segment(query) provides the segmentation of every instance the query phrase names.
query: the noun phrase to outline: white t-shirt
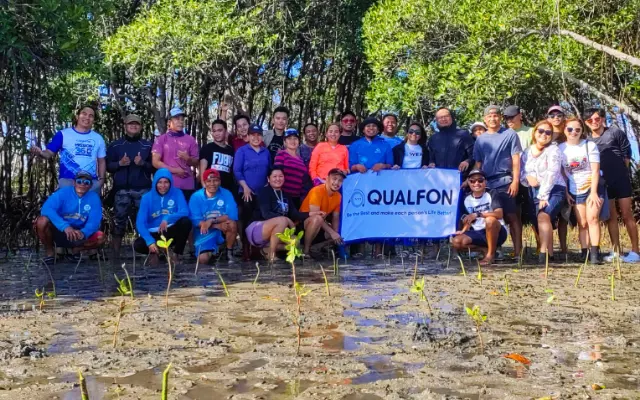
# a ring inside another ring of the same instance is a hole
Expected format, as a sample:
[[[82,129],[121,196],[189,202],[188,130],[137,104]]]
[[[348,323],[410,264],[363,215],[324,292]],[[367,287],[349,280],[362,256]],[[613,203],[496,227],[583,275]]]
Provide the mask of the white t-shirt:
[[[502,207],[498,198],[493,196],[489,192],[485,192],[480,198],[475,198],[473,194],[468,195],[465,199],[464,204],[467,214],[472,214],[478,212],[490,212]],[[482,230],[486,228],[485,218],[477,217],[471,225],[474,231]],[[503,219],[499,219],[501,224],[503,227],[505,224]]]
[[[402,168],[409,169],[418,169],[422,167],[422,160],[423,150],[420,145],[413,145],[406,143],[405,146],[405,154],[402,165]]]
[[[586,193],[591,187],[592,175],[590,163],[600,163],[600,154],[595,143],[589,141],[583,140],[577,145],[570,145],[566,142],[558,145],[563,154],[562,164],[566,174],[569,179],[569,192],[574,195],[578,195]]]

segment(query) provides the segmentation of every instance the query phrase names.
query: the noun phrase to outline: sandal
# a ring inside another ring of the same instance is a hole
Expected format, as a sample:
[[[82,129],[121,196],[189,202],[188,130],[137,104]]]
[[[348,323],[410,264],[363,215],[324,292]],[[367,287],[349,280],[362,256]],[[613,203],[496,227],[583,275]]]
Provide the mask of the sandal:
[[[51,256],[47,257],[44,257],[42,260],[46,267],[50,268],[54,266],[55,264],[55,256]]]

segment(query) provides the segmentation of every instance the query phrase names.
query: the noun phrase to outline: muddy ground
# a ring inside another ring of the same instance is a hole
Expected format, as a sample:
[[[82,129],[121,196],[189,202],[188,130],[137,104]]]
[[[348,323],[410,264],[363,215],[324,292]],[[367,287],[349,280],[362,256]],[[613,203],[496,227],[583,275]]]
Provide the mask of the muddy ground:
[[[552,264],[546,280],[543,266],[503,264],[483,271],[482,283],[478,280],[476,263],[465,258],[466,276],[462,276],[458,259],[447,262],[424,261],[418,267],[418,278],[425,276],[425,291],[432,310],[410,290],[415,258],[392,258],[391,265],[367,260],[355,265],[340,263],[338,275],[334,275],[330,260],[324,262],[332,295],[327,296],[318,261],[298,266],[298,280],[313,290],[301,301],[304,317],[300,355],[296,355],[295,303],[290,267],[281,263],[270,269],[263,263],[258,283],[254,287],[255,264],[219,267],[231,294],[227,298],[212,267],[200,266],[196,277],[193,265],[179,265],[166,310],[164,292],[167,281],[167,267],[142,267],[140,258],[134,274],[131,259],[126,261],[135,285],[135,301],[126,297],[127,309],[121,320],[117,349],[112,348],[114,326],[119,302],[113,272],[124,278],[122,269],[92,261],[80,265],[58,264],[53,271],[58,297],[46,300],[41,312],[33,290],[47,285],[48,273],[25,253],[0,267],[0,400],[81,399],[76,374],[80,369],[86,377],[90,399],[160,399],[162,370],[171,362],[169,399],[336,399],[353,400],[400,399],[535,399],[547,396],[556,399],[640,399],[640,267],[622,264],[622,280],[615,279],[615,301],[611,300],[610,265],[584,269],[577,290],[574,285],[579,264]],[[476,329],[463,305],[479,305],[488,318],[481,331],[485,349],[481,350]],[[530,360],[529,366],[502,356],[515,352]],[[505,273],[509,281],[509,296],[505,292]],[[606,388],[596,391],[594,383]]]

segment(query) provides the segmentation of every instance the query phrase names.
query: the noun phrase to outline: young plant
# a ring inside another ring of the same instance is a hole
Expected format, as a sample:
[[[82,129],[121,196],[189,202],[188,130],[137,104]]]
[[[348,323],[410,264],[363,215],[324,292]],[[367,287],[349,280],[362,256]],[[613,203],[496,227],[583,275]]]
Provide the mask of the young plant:
[[[577,288],[578,286],[581,275],[583,269],[584,267],[585,269],[589,259],[589,249],[587,249],[586,255],[584,263],[579,268],[576,280],[574,284],[574,287]]]
[[[465,270],[463,261],[459,255],[457,255],[457,257],[459,260],[462,272],[462,275],[465,276],[466,276],[466,272]]]
[[[612,274],[608,276],[608,278],[610,282],[611,300],[614,301],[615,301],[615,296],[614,292],[615,286],[615,276],[613,272]]]
[[[79,388],[80,388],[81,396],[81,400],[89,400],[89,397],[85,379],[83,375],[82,374],[81,370],[78,370]]]
[[[447,263],[445,269],[449,269],[448,268],[450,264],[451,256],[451,244],[449,244],[448,247],[448,252]]]
[[[476,260],[477,262],[478,269],[477,278],[478,282],[479,280],[480,285],[482,285],[482,280],[483,276],[482,273],[481,266],[478,260]]]
[[[332,248],[331,251],[331,252],[333,260],[333,264],[334,276],[337,276],[339,273],[339,266],[335,256],[335,252]]]
[[[506,296],[509,296],[509,278],[508,274],[505,274],[503,279],[505,283],[504,288]]]
[[[219,271],[215,266],[214,268],[216,273],[223,287],[224,292],[226,297],[230,297],[230,295],[225,282],[222,276]]]
[[[324,269],[322,265],[320,265],[321,271],[322,272],[325,284],[326,293],[328,297],[331,297],[329,285],[327,277]]]
[[[168,298],[173,276],[171,261],[170,253],[169,248],[173,241],[173,237],[167,241],[164,235],[161,235],[161,240],[156,241],[156,245],[161,248],[165,249],[166,253],[169,271],[168,283],[165,296],[165,308],[168,309]]]
[[[162,384],[162,388],[161,399],[164,400],[168,400],[169,386],[169,373],[173,363],[169,363],[165,370],[163,371]]]
[[[116,318],[114,325],[114,333],[112,345],[114,349],[117,347],[117,340],[119,332],[119,327],[121,319],[124,313],[125,309],[127,305],[125,296],[131,296],[131,299],[133,299],[133,291],[131,287],[131,283],[127,272],[127,280],[124,279],[120,280],[118,278],[114,273],[114,277],[118,284],[117,289],[121,297],[118,307]]]
[[[256,289],[259,276],[260,276],[260,269],[259,264],[260,263],[256,262],[257,273],[253,282],[254,291]]]
[[[549,268],[549,254],[547,251],[545,254],[545,280],[549,279],[548,278]]]
[[[547,301],[548,304],[552,304],[556,297],[554,294],[553,290],[549,289],[545,289],[545,293],[549,294],[549,295],[546,301]]]
[[[424,291],[425,287],[425,277],[423,276],[421,280],[417,281],[419,280],[414,281],[413,285],[410,290],[413,293],[418,293],[419,295],[419,300],[422,301],[426,301],[430,315],[432,313],[432,309],[429,302],[427,297]]]
[[[414,267],[414,273],[412,279],[412,285],[416,285],[415,284],[417,277],[418,260],[418,256],[416,256],[416,259]]]
[[[481,351],[482,353],[484,349],[484,345],[481,333],[481,326],[485,323],[487,319],[487,315],[483,315],[479,306],[474,304],[473,308],[465,307],[466,312],[476,325],[477,334],[480,342]]]

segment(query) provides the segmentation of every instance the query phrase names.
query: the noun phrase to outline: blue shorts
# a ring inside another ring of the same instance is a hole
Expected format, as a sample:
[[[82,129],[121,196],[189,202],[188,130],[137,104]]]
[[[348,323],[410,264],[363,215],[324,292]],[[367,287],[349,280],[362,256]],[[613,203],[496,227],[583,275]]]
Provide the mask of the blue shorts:
[[[516,198],[509,195],[508,192],[510,185],[511,184],[507,184],[490,190],[490,193],[493,199],[494,196],[498,198],[502,206],[503,212],[505,216],[511,214],[516,214],[517,210]]]
[[[541,212],[548,214],[554,228],[557,226],[558,217],[566,201],[565,194],[565,187],[560,185],[555,185],[550,191],[548,199],[548,205],[543,209],[539,209],[539,205],[540,201],[537,197],[538,193],[538,188],[531,188],[532,192],[531,194],[534,200],[535,214],[537,216]],[[537,229],[537,218],[534,223]]]
[[[587,201],[588,196],[590,195],[591,189],[588,189],[586,193],[576,195],[572,193],[568,193],[574,200],[576,204],[585,204]],[[604,199],[605,190],[604,187],[602,189],[598,188],[598,196],[602,199]]]
[[[480,230],[469,230],[463,234],[467,236],[472,239],[472,245],[479,247],[488,247],[488,243],[486,239],[486,229]],[[497,245],[499,247],[506,241],[508,234],[505,226],[502,226],[499,232],[498,236]]]

